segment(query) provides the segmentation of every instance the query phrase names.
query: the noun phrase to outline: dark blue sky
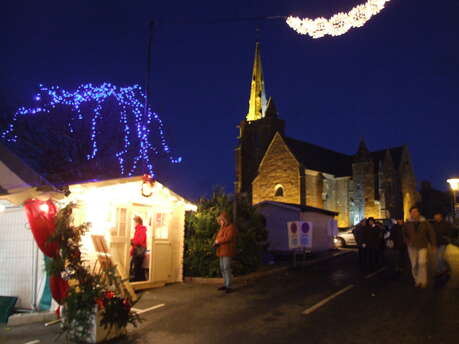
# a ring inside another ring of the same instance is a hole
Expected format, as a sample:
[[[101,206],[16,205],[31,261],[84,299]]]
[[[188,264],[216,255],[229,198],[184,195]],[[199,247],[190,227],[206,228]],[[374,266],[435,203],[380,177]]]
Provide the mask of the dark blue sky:
[[[446,189],[445,178],[459,174],[458,132],[459,28],[457,21],[459,0],[392,0],[386,9],[360,29],[354,29],[344,36],[316,40],[296,34],[282,21],[263,22],[260,36],[267,92],[276,101],[281,117],[287,121],[287,135],[346,153],[355,153],[360,137],[364,136],[371,150],[406,144],[410,147],[418,180],[431,180],[435,186]],[[337,11],[346,11],[365,0],[280,0],[186,1],[15,1],[3,5],[0,21],[1,52],[0,57],[0,93],[12,107],[29,103],[38,83],[72,88],[85,82],[101,83],[107,80],[121,86],[144,82],[147,21],[152,18],[175,18],[218,19],[290,14],[328,17]],[[247,112],[251,71],[256,37],[256,22],[185,25],[164,21],[159,25],[153,52],[151,104],[165,122],[171,147],[185,159],[179,168],[161,172],[160,178],[192,198],[210,191],[213,185],[223,185],[232,191],[234,170],[233,150],[236,145],[237,125]]]

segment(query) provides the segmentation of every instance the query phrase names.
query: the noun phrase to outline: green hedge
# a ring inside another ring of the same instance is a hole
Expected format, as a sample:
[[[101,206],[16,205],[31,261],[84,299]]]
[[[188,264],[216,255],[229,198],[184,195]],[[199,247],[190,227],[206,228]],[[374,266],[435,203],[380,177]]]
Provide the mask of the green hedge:
[[[209,199],[201,199],[198,203],[198,211],[194,213],[188,213],[186,219],[185,252],[184,266],[185,276],[204,277],[220,277],[219,263],[215,250],[212,246],[219,228],[216,219],[222,210],[233,216],[233,196],[225,193],[222,189],[217,189]],[[267,247],[267,234],[264,217],[260,214],[245,200],[240,200],[238,204],[236,225],[238,229],[237,246],[236,255],[233,261],[233,274],[240,275],[256,271],[261,265],[263,255]]]

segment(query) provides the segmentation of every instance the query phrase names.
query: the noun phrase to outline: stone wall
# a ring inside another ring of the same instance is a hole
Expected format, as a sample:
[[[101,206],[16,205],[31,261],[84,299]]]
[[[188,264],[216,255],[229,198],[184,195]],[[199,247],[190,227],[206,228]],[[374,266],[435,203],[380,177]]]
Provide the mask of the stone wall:
[[[306,184],[306,204],[313,207],[320,208],[324,208],[324,203],[322,198],[323,186],[323,182],[324,178],[322,174],[319,172],[307,170],[305,178]]]
[[[259,168],[259,174],[252,183],[253,201],[253,205],[268,200],[290,203],[300,204],[301,199],[300,190],[300,165],[291,153],[280,135],[276,134],[271,145],[270,145],[262,162]],[[281,197],[275,197],[275,189],[277,185],[282,185],[284,195]]]
[[[339,214],[337,219],[339,227],[346,227],[350,226],[349,201],[349,183],[350,177],[340,178],[336,178],[331,175],[321,173],[317,171],[306,170],[306,204],[309,206],[326,209],[332,211],[338,212]]]
[[[402,195],[403,203],[403,215],[406,220],[409,216],[409,211],[410,207],[414,205],[420,201],[420,197],[416,189],[416,180],[411,162],[411,159],[408,150],[405,148],[400,166],[398,172],[400,180],[400,186]]]
[[[238,138],[239,144],[235,151],[236,173],[235,188],[237,193],[245,194],[249,198],[251,198],[252,190],[252,183],[258,172],[258,168],[267,148],[271,142],[275,134],[278,132],[282,135],[284,131],[285,122],[275,117],[271,117],[250,122],[246,121],[242,121],[239,126],[240,130],[240,134]]]
[[[323,185],[322,195],[323,203],[323,208],[332,211],[337,211],[337,202],[336,181],[334,177],[335,176],[325,175],[324,174]]]
[[[359,214],[360,218],[367,217],[381,218],[380,203],[376,198],[376,190],[377,184],[374,182],[377,180],[374,172],[375,170],[374,163],[371,159],[370,161],[365,161],[355,162],[353,165],[353,174],[354,190],[353,197],[354,205],[357,209],[353,212]]]
[[[338,223],[338,227],[349,227],[353,224],[351,220],[350,207],[350,177],[340,178],[336,179],[336,210],[339,214],[337,218]]]

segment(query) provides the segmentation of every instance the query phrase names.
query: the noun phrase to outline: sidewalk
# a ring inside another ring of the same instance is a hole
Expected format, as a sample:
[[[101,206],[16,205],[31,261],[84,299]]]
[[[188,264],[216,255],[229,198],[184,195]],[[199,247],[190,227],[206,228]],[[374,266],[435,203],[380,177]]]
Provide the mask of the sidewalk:
[[[245,284],[270,275],[283,272],[292,269],[304,267],[322,262],[347,254],[354,252],[356,250],[350,249],[343,249],[339,250],[331,250],[326,252],[314,254],[313,258],[307,256],[305,261],[298,260],[295,267],[292,263],[287,261],[270,265],[263,266],[259,271],[241,276],[235,276],[234,281],[235,285],[241,284]],[[204,284],[210,284],[214,285],[223,283],[223,278],[214,278],[192,277],[185,277],[183,281],[187,283]]]

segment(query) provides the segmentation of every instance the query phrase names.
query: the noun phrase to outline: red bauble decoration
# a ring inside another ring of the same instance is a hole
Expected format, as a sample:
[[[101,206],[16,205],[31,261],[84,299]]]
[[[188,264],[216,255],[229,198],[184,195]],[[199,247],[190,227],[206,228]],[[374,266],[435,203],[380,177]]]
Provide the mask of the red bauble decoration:
[[[115,297],[115,293],[112,291],[106,291],[105,293],[105,297],[108,299],[113,299],[111,298]]]
[[[142,186],[142,196],[147,197],[151,197],[153,193],[153,188],[155,181],[153,177],[147,174],[144,174],[142,178],[143,181]]]
[[[57,242],[49,242],[49,239],[55,231],[55,220],[58,210],[55,204],[51,200],[45,201],[35,200],[27,200],[24,205],[31,230],[38,246],[45,255],[49,257],[54,257],[58,254],[59,246]]]

